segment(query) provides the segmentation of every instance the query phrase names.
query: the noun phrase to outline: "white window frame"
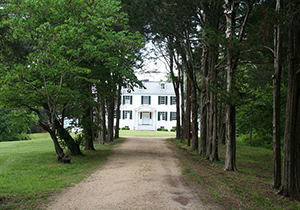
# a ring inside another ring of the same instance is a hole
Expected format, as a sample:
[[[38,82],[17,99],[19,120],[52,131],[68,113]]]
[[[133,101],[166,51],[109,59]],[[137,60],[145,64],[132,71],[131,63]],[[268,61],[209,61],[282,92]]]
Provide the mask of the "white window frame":
[[[130,104],[131,98],[131,96],[125,95],[125,104]]]

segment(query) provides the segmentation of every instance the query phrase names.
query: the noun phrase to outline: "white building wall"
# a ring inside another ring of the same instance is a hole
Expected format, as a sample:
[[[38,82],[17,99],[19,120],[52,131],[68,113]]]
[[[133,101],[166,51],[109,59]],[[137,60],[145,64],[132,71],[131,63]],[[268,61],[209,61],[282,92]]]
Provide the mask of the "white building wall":
[[[171,102],[171,100],[175,95],[172,83],[168,82],[154,82],[144,82],[145,89],[141,89],[137,88],[133,91],[128,93],[126,89],[123,89],[121,99],[122,104],[120,108],[121,111],[120,116],[120,128],[124,127],[128,127],[132,130],[157,130],[157,128],[163,127],[169,130],[176,126],[176,120],[171,120],[171,116],[172,112],[176,113],[176,105]],[[150,103],[146,104],[147,101],[146,97],[150,97]],[[162,84],[166,89],[160,89]],[[164,102],[167,97],[167,103],[163,104]],[[162,119],[164,114],[167,119]]]

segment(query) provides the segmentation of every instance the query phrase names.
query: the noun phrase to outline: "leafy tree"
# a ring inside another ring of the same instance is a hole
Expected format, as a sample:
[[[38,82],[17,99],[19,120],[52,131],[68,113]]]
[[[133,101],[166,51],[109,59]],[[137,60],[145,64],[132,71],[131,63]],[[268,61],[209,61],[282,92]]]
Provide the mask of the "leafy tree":
[[[64,110],[77,104],[84,96],[80,89],[82,80],[88,80],[93,67],[104,63],[106,70],[114,71],[116,67],[116,53],[112,54],[114,49],[119,50],[118,46],[125,50],[141,44],[142,40],[138,34],[131,34],[126,30],[114,31],[113,25],[117,23],[126,24],[125,13],[119,12],[120,8],[118,1],[68,1],[23,1],[12,1],[10,5],[6,6],[3,11],[9,15],[5,24],[9,27],[16,38],[21,41],[30,52],[26,58],[26,63],[17,62],[13,66],[1,65],[1,103],[9,107],[25,107],[38,114],[41,126],[49,132],[54,142],[57,155],[61,158],[64,154],[57,140],[56,133],[63,139],[73,155],[81,155],[80,147],[63,127],[61,117]],[[40,114],[43,109],[47,112],[48,120]],[[123,56],[131,57],[130,52]]]

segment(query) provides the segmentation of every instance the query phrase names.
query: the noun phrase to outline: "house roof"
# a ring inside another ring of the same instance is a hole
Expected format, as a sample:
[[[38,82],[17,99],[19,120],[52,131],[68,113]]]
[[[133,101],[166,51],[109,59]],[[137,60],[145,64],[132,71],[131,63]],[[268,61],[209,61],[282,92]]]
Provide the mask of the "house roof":
[[[151,81],[150,81],[143,81],[143,85],[147,88],[146,89],[140,88],[134,88],[134,90],[130,92],[129,93],[127,88],[123,88],[122,90],[122,94],[129,94],[127,93],[136,94],[145,95],[150,94],[154,94],[171,95],[175,95],[175,94],[172,82]],[[161,89],[161,83],[164,83],[165,85],[165,89]]]

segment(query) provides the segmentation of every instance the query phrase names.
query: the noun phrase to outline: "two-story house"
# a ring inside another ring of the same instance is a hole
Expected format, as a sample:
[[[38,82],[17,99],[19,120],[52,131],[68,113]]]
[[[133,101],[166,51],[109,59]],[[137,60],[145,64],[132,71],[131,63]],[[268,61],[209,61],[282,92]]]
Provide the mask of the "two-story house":
[[[128,127],[132,130],[156,130],[159,128],[165,128],[169,130],[176,126],[176,105],[175,94],[172,82],[162,82],[150,81],[144,80],[143,85],[147,88],[136,88],[130,92],[125,88],[122,89],[121,104],[120,109],[121,113],[120,118],[120,128],[124,127]]]

